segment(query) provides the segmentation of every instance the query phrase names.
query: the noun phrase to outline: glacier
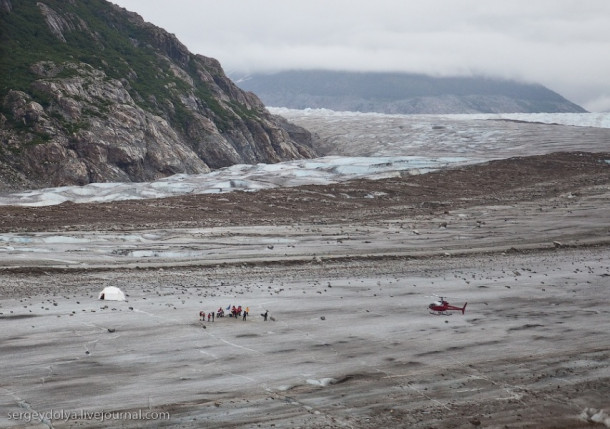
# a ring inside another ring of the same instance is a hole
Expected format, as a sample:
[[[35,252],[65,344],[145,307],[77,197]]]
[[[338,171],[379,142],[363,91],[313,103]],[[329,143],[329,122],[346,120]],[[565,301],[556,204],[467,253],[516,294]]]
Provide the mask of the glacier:
[[[378,179],[405,174],[419,174],[447,167],[477,163],[495,159],[570,150],[603,151],[609,149],[608,139],[598,136],[582,142],[578,140],[579,130],[610,130],[610,113],[507,114],[429,115],[391,115],[374,113],[338,112],[325,109],[296,110],[270,107],[270,112],[311,130],[325,138],[327,157],[283,162],[275,164],[235,165],[204,174],[190,175],[178,174],[152,182],[134,183],[94,183],[83,186],[69,186],[31,190],[0,195],[0,205],[45,206],[67,202],[80,203],[96,203],[135,199],[160,198],[190,194],[221,193],[236,191],[253,191],[278,187],[290,187],[315,184],[322,185],[363,178]]]

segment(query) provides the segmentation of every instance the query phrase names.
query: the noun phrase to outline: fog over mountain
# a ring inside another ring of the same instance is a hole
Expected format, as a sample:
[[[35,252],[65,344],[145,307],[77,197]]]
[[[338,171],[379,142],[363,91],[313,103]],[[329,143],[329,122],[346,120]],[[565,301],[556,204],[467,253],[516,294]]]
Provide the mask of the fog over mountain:
[[[296,70],[269,74],[257,74],[232,77],[242,89],[254,92],[268,106],[297,109],[312,108],[325,108],[338,111],[354,111],[399,114],[505,113],[540,113],[585,112],[583,108],[541,85],[482,77],[434,77],[420,74],[371,72],[345,72],[318,70]]]

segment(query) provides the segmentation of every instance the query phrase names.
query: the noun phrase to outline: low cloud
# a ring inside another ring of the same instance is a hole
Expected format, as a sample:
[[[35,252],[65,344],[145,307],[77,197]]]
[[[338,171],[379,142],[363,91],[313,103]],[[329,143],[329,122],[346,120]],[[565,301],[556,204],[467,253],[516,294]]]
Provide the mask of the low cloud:
[[[440,76],[480,74],[540,83],[590,110],[610,110],[610,89],[607,85],[607,77],[610,73],[610,29],[606,19],[610,14],[610,3],[606,0],[590,0],[585,3],[568,0],[517,0],[510,2],[482,2],[478,0],[433,0],[425,2],[404,2],[393,0],[362,1],[356,0],[293,0],[228,0],[224,2],[205,0],[182,0],[171,4],[161,0],[119,0],[119,4],[142,15],[145,19],[177,35],[191,51],[218,59],[226,70],[232,72],[253,72],[319,68],[343,70],[416,72]]]

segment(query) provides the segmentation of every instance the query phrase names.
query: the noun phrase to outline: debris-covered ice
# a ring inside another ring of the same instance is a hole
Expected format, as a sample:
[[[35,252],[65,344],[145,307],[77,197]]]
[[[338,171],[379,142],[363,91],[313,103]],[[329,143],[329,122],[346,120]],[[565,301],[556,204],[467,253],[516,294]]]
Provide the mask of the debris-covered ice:
[[[138,183],[95,183],[82,186],[71,186],[33,190],[0,196],[0,205],[44,206],[58,204],[68,201],[77,203],[104,202],[133,199],[160,198],[187,194],[220,193],[238,190],[251,191],[282,186],[289,187],[310,184],[328,184],[359,178],[379,179],[407,172],[415,174],[455,165],[481,162],[492,159],[565,150],[562,139],[552,135],[547,140],[521,139],[521,127],[516,132],[509,121],[552,124],[560,124],[560,129],[552,130],[560,135],[565,134],[565,126],[610,128],[610,114],[517,114],[473,115],[387,115],[367,113],[337,112],[321,109],[294,110],[269,109],[306,128],[314,120],[322,119],[342,143],[329,150],[336,155],[314,159],[283,162],[275,164],[235,165],[205,174],[192,175],[178,174],[154,182]],[[594,150],[599,138],[580,142],[582,150]],[[530,146],[524,146],[524,141],[528,141]]]

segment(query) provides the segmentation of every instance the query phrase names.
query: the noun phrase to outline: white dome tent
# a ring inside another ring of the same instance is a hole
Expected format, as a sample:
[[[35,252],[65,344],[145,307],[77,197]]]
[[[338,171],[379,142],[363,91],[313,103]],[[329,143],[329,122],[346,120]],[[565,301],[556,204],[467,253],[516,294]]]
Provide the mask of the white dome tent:
[[[117,287],[112,286],[108,286],[101,291],[99,295],[99,299],[103,300],[120,301],[125,301],[125,294]]]

